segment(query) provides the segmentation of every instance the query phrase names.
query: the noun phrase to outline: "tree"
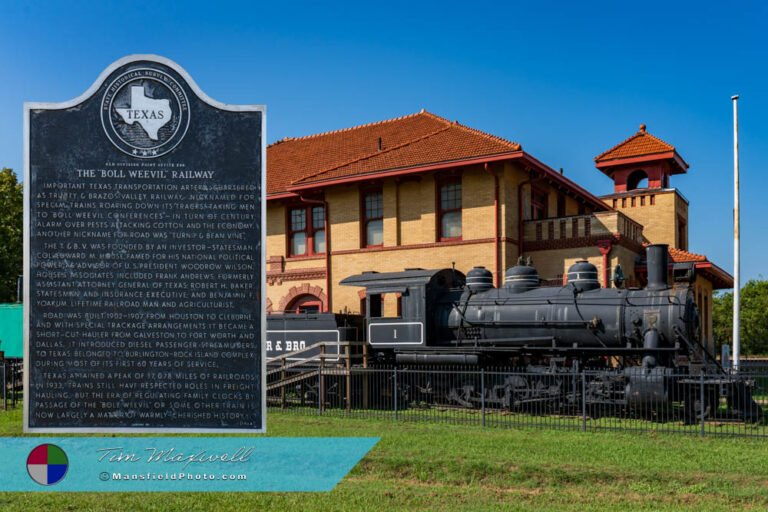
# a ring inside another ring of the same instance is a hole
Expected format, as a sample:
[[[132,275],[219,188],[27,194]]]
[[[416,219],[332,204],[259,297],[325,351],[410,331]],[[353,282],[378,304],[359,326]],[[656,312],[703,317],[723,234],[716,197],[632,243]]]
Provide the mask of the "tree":
[[[743,287],[740,294],[741,302],[740,328],[741,352],[745,355],[768,355],[768,281],[762,280],[750,280]],[[713,333],[717,345],[732,344],[733,314],[733,293],[726,293],[714,297],[713,304]]]
[[[23,257],[23,189],[14,172],[8,168],[3,168],[0,172],[0,303],[17,301],[16,290],[17,277],[22,273]]]

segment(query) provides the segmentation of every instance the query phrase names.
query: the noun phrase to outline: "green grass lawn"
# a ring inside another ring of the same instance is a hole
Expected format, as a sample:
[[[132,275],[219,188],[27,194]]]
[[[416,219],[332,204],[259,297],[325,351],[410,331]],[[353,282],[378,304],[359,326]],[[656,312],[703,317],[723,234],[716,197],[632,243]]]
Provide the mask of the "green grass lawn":
[[[145,511],[294,510],[563,510],[764,510],[768,509],[768,440],[623,433],[593,433],[520,430],[415,422],[307,416],[270,410],[268,422],[269,436],[381,436],[380,443],[331,493],[66,493],[0,493],[0,511],[59,510],[118,511],[127,510]],[[21,410],[0,413],[0,435],[21,434]]]

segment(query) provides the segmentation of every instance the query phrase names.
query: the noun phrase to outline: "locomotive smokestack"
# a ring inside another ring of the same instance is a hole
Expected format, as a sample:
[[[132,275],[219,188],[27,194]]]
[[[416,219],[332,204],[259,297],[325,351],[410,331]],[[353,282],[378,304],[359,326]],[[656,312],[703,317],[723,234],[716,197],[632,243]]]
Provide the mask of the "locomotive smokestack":
[[[667,278],[668,268],[668,244],[654,244],[646,247],[647,270],[648,280],[647,289],[652,290],[661,290],[669,287]]]

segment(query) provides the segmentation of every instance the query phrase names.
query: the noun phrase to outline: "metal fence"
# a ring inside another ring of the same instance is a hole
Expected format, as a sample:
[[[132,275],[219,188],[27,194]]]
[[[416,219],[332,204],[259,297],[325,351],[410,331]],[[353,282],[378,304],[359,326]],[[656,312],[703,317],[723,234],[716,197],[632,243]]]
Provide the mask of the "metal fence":
[[[387,367],[327,366],[316,364],[283,367],[268,373],[267,390],[268,406],[292,413],[406,421],[426,421],[496,427],[552,429],[583,431],[636,431],[681,433],[693,435],[768,436],[768,367],[749,367],[742,370],[739,376],[675,374],[668,372],[643,384],[654,388],[652,393],[643,393],[644,399],[638,401],[628,389],[629,378],[623,373],[591,370],[548,372],[503,368],[439,367]],[[23,398],[23,366],[21,358],[0,360],[0,374],[3,383],[2,402],[4,409],[20,406]]]
[[[627,377],[620,372],[610,373],[586,370],[577,372],[564,371],[556,373],[498,368],[481,369],[452,367],[411,367],[341,368],[316,366],[295,366],[268,377],[268,406],[294,413],[328,415],[349,417],[470,424],[486,427],[514,427],[590,431],[628,431],[669,432],[702,435],[768,436],[768,424],[762,416],[763,410],[768,414],[768,371],[742,372],[740,377],[667,373],[657,381],[651,398],[636,399],[627,387]]]
[[[14,408],[22,403],[23,395],[23,359],[10,358],[8,359],[0,359],[0,378],[3,382],[2,391],[2,408],[6,410],[10,407]]]

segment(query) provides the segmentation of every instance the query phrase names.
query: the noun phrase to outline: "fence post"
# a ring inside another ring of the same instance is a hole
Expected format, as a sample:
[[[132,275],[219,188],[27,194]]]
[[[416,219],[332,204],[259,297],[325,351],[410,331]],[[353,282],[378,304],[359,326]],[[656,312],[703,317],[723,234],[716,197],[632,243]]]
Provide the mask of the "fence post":
[[[321,413],[324,412],[325,388],[325,381],[323,375],[322,375],[325,363],[326,350],[326,346],[322,343],[320,346],[320,357],[319,374],[320,378],[319,389],[319,395],[320,409]]]
[[[482,427],[485,427],[486,423],[485,398],[485,377],[484,368],[481,368],[481,421]]]
[[[352,400],[352,395],[351,390],[352,382],[351,359],[351,353],[350,346],[348,343],[345,347],[345,364],[346,376],[345,380],[346,386],[346,391],[345,395],[346,403],[346,409],[348,413],[351,412]]]
[[[586,376],[584,370],[581,371],[582,410],[582,431],[586,432],[587,428],[587,406],[586,383]]]
[[[398,419],[398,387],[397,372],[397,368],[395,365],[394,369],[393,390],[393,398],[395,419]]]
[[[317,388],[318,406],[318,413],[322,415],[323,409],[323,402],[322,398],[323,392],[322,361],[318,368],[318,384]]]
[[[282,382],[280,388],[281,410],[286,408],[286,398],[285,380],[287,375],[286,370],[286,358],[284,357],[281,361],[281,367],[282,365],[281,371],[280,378]]]
[[[19,401],[18,394],[21,393],[22,395],[22,401],[24,397],[23,393],[24,391],[23,380],[23,366],[20,366],[21,370],[17,371],[13,369],[13,366],[10,366],[11,370],[14,380],[12,398],[13,407],[16,408],[16,402]],[[18,390],[17,391],[16,378],[17,374],[20,379],[19,384]]]
[[[700,435],[705,437],[705,400],[704,377],[704,373],[702,368],[700,375],[700,404],[701,426],[701,431]]]
[[[2,378],[3,392],[2,390],[3,398],[3,410],[7,410],[8,406],[7,397],[7,387],[8,387],[6,367],[5,361],[3,361],[2,366]]]

